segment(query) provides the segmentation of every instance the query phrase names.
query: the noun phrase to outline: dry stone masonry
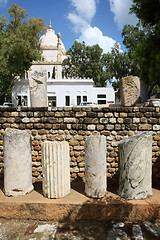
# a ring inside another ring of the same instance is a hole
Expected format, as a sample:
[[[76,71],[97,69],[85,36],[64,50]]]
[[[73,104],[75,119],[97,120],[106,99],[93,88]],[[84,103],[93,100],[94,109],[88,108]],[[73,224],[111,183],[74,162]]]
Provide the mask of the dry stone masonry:
[[[128,138],[141,132],[146,131],[152,133],[152,156],[153,184],[160,184],[160,107],[76,107],[55,108],[50,111],[46,108],[31,108],[25,107],[17,108],[0,108],[0,175],[3,179],[4,169],[3,134],[6,128],[10,128],[24,130],[31,134],[32,162],[32,178],[33,182],[42,180],[41,147],[42,142],[47,141],[68,141],[70,148],[70,170],[71,180],[78,178],[84,178],[85,166],[84,156],[85,154],[85,142],[87,137],[94,134],[98,134],[106,136],[107,154],[107,169],[108,185],[113,183],[118,185],[118,164],[119,160],[118,155],[118,145],[120,141]]]
[[[120,81],[120,93],[122,106],[136,106],[137,103],[139,99],[140,93],[140,79],[138,77],[134,76],[129,76],[122,78]]]
[[[43,193],[46,197],[51,198],[60,198],[65,196],[69,194],[70,192],[70,161],[69,150],[69,146],[68,142],[64,141],[60,142],[56,141],[45,141],[42,145],[42,166],[43,178],[42,185]]]
[[[95,135],[91,135],[86,139],[85,150],[85,192],[87,196],[94,198],[100,198],[104,197],[105,194],[107,189],[106,172],[106,138],[105,136]]]
[[[31,151],[30,134],[25,131],[14,129],[6,129],[6,130],[4,134],[4,189],[5,195],[10,196],[14,196],[25,195],[25,194],[30,192],[33,190],[32,179],[32,164]]]
[[[119,195],[124,198],[129,199],[143,199],[148,197],[152,195],[152,177],[151,179],[152,173],[152,134],[148,132],[144,132],[133,136],[120,142],[118,146],[119,154]]]

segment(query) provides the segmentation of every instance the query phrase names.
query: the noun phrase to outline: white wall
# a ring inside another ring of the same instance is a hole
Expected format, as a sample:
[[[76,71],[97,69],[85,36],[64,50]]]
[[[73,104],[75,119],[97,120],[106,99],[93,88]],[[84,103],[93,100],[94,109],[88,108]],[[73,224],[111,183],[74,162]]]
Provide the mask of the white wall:
[[[54,50],[43,50],[42,56],[42,60],[44,57],[44,60],[48,62],[52,61],[53,62],[57,62],[57,58],[58,50],[56,49]]]
[[[81,96],[81,102],[83,102],[83,96],[87,96],[87,102],[98,103],[98,100],[97,95],[100,94],[106,95],[106,103],[109,102],[115,103],[115,94],[113,88],[108,88],[106,87],[102,88],[98,87],[94,87],[94,83],[92,79],[58,79],[60,80],[54,79],[48,79],[47,82],[47,95],[51,97],[56,96],[56,106],[58,107],[62,107],[66,106],[65,103],[65,96],[70,96],[70,106],[76,106],[77,104],[77,96]],[[16,106],[18,101],[16,99],[17,95],[22,96],[27,96],[28,100],[28,104],[29,108],[31,105],[30,98],[29,85],[29,81],[27,80],[21,79],[23,80],[19,80],[15,81],[15,85],[13,89],[12,98],[13,102]],[[100,100],[104,100],[104,98],[100,98]]]
[[[31,105],[30,98],[29,83],[28,80],[24,79],[19,79],[15,80],[15,83],[13,88],[12,97],[12,101],[16,107],[18,103],[17,96],[23,96],[21,97],[27,96],[27,104],[30,108]]]
[[[65,105],[65,96],[70,96],[70,106],[74,106],[77,105],[77,96],[81,96],[81,101],[83,101],[83,96],[86,96],[87,94],[87,101],[93,102],[94,98],[93,85],[93,80],[87,80],[69,79],[66,79],[62,80],[54,80],[48,81],[47,86],[48,97],[49,96],[57,96],[57,106],[62,107],[66,106]]]
[[[111,87],[95,87],[94,90],[94,98],[97,104],[98,104],[98,101],[101,100],[106,100],[106,105],[107,103],[110,104],[114,104],[115,102],[115,93],[113,88]],[[98,95],[106,95],[106,98],[98,98]]]

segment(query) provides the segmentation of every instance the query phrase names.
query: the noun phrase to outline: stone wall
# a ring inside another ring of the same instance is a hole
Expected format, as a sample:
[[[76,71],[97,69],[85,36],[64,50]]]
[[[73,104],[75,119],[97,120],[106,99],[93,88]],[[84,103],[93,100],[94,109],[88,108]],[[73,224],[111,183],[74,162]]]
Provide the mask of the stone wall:
[[[97,133],[105,135],[107,140],[107,173],[108,179],[117,180],[118,172],[118,145],[119,141],[132,135],[144,131],[152,131],[153,135],[152,151],[153,171],[153,177],[154,183],[160,183],[160,107],[111,107],[101,108],[96,107],[92,108],[88,107],[73,107],[75,108],[66,107],[64,108],[56,108],[49,112],[47,108],[0,108],[0,176],[3,177],[3,133],[8,127],[25,130],[31,133],[32,153],[32,158],[33,166],[32,171],[33,181],[40,181],[42,178],[41,153],[41,143],[46,140],[55,141],[53,140],[61,141],[65,140],[69,142],[70,148],[71,163],[70,164],[71,178],[72,180],[78,177],[83,178],[84,176],[84,147],[86,138],[91,134],[95,134]]]

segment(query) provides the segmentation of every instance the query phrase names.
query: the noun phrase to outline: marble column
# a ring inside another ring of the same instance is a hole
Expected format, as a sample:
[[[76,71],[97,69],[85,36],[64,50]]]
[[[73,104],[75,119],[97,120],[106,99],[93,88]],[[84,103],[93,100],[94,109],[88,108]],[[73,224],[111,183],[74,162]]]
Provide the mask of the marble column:
[[[85,148],[85,192],[88,197],[97,198],[101,198],[105,196],[107,186],[106,165],[107,165],[106,158],[106,138],[105,136],[95,135],[91,135],[86,139]]]
[[[25,194],[30,192],[33,190],[32,179],[32,166],[31,145],[30,134],[23,130],[11,129],[10,130],[9,128],[5,130],[4,135],[4,189],[5,195],[10,196],[14,196],[25,195]]]
[[[119,156],[119,188],[118,192],[120,196],[126,199],[143,199],[148,197],[152,195],[152,134],[149,132],[142,132],[144,133],[137,134],[131,137],[120,142],[118,146]]]
[[[69,143],[65,141],[60,142],[56,141],[46,141],[42,143],[42,168],[43,176],[42,187],[44,196],[48,197],[49,198],[60,198],[65,196],[69,194],[70,192],[70,162],[69,147]]]

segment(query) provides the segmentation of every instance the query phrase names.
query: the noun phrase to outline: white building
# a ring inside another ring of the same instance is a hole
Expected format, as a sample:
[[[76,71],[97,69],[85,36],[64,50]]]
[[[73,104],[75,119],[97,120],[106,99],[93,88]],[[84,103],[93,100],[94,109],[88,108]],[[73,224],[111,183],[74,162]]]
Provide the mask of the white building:
[[[100,104],[115,103],[115,94],[113,88],[102,87],[95,87],[92,79],[62,79],[62,63],[66,56],[66,51],[64,45],[61,40],[61,36],[59,32],[57,36],[51,26],[51,21],[46,33],[40,38],[40,45],[42,50],[42,54],[41,61],[35,62],[35,60],[26,75],[26,79],[16,79],[13,89],[12,97],[12,101],[15,105],[15,106],[19,105],[26,106],[31,106],[30,98],[29,83],[29,79],[34,71],[38,71],[47,70],[47,89],[48,101],[49,105],[58,107],[71,106],[79,105],[82,102],[90,102]]]

